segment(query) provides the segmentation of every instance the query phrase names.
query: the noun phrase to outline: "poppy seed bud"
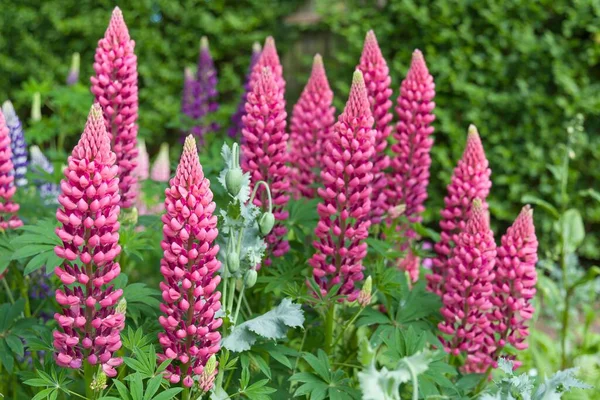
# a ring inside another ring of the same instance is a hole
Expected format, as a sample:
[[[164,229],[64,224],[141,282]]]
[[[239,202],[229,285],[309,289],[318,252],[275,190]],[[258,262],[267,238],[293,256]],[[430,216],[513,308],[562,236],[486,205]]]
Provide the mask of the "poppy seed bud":
[[[271,231],[273,228],[275,222],[275,218],[272,212],[265,212],[261,217],[259,221],[259,223],[260,233],[264,236],[268,235]]]
[[[237,167],[228,170],[225,177],[226,188],[232,196],[236,196],[240,191],[242,185],[243,173],[241,168]]]
[[[249,269],[245,274],[244,279],[244,283],[247,288],[251,288],[252,287],[256,284],[257,278],[257,271],[253,269]]]

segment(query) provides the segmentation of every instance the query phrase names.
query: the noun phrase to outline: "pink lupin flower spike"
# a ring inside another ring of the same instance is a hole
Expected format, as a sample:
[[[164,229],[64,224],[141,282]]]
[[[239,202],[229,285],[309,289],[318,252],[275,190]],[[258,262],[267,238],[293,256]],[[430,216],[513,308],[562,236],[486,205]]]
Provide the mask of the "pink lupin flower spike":
[[[454,172],[450,183],[447,187],[448,194],[444,199],[445,207],[441,212],[442,218],[440,222],[441,232],[440,241],[434,245],[434,249],[437,255],[433,261],[432,274],[427,275],[429,290],[440,295],[440,289],[444,284],[448,260],[452,255],[452,248],[455,244],[459,233],[464,230],[471,211],[471,204],[476,197],[482,201],[482,208],[487,210],[488,206],[486,200],[492,184],[490,178],[491,173],[477,128],[470,124],[465,151]]]
[[[91,91],[102,108],[107,131],[111,139],[119,170],[121,197],[121,207],[126,208],[133,206],[137,196],[136,176],[133,172],[135,168],[137,155],[137,136],[138,128],[137,124],[138,112],[137,59],[134,53],[135,42],[131,40],[121,11],[117,6],[113,12],[110,22],[104,37],[98,43],[95,56],[94,69],[97,75],[90,78],[92,84]]]
[[[427,188],[429,181],[431,160],[430,153],[433,142],[431,135],[435,129],[431,125],[436,118],[432,112],[435,106],[433,99],[435,95],[435,85],[432,77],[429,73],[422,54],[419,50],[414,50],[410,68],[400,87],[400,94],[397,99],[396,112],[399,118],[394,135],[396,143],[392,145],[391,173],[386,193],[389,207],[394,207],[401,204],[405,206],[404,214],[410,223],[417,223],[422,221],[422,214],[425,209],[424,203],[427,198]],[[410,250],[410,242],[417,237],[416,233],[408,227],[399,227],[408,240],[401,249],[407,251],[406,260],[401,261],[399,265],[401,269],[408,271],[414,281],[419,277],[419,260]]]
[[[387,139],[392,130],[391,122],[392,116],[390,109],[392,105],[391,97],[392,93],[389,69],[380,49],[374,32],[370,30],[366,36],[360,61],[356,69],[361,71],[363,75],[376,130],[375,147],[373,162],[373,187],[371,207],[371,219],[373,224],[379,223],[388,207],[386,196],[387,178],[384,171],[389,165],[389,157],[384,153],[387,146]]]
[[[9,132],[4,115],[0,109],[0,231],[17,228],[23,225],[23,222],[18,218],[17,213],[19,209],[19,205],[11,200],[16,191],[16,186],[14,183],[14,167],[12,161],[12,156]]]
[[[376,132],[372,127],[373,121],[362,73],[357,70],[354,74],[349,98],[343,111],[333,129],[332,133],[326,142],[321,177],[324,187],[317,189],[322,201],[317,208],[320,218],[315,231],[317,239],[314,243],[316,252],[309,262],[313,269],[313,275],[324,296],[334,285],[341,284],[339,294],[347,295],[349,301],[355,300],[359,292],[355,284],[363,279],[362,262],[367,253],[366,240],[371,223],[369,216],[371,201],[372,161]]]
[[[107,376],[114,377],[122,359],[112,356],[121,347],[120,332],[124,326],[126,316],[115,308],[123,293],[123,289],[116,289],[109,283],[120,274],[120,266],[115,260],[121,250],[118,241],[120,202],[118,170],[115,153],[110,149],[110,139],[106,131],[101,109],[98,104],[93,104],[83,134],[68,160],[65,176],[61,183],[61,193],[58,198],[59,206],[56,216],[60,224],[56,231],[63,244],[55,248],[56,255],[64,259],[63,264],[55,268],[55,273],[64,286],[56,291],[56,301],[63,307],[62,312],[54,315],[60,329],[53,331],[56,362],[59,366],[78,369],[85,360],[92,365],[100,364]]]
[[[283,77],[283,71],[273,37],[267,37],[260,56],[257,62],[254,66],[250,77],[249,84],[250,92],[254,89],[262,74],[262,71],[265,67],[270,69],[277,87],[283,96],[285,89],[286,83]]]
[[[241,170],[250,173],[252,186],[261,180],[267,182],[271,191],[274,215],[277,223],[270,234],[266,238],[268,253],[264,260],[265,265],[270,265],[272,261],[270,255],[281,258],[289,249],[289,244],[285,239],[288,229],[281,223],[288,218],[288,212],[284,209],[289,199],[288,193],[290,188],[288,168],[286,164],[289,158],[287,147],[288,135],[285,131],[286,119],[285,103],[283,99],[283,94],[278,88],[271,69],[264,67],[260,78],[248,96],[246,104],[246,114],[243,118],[243,124],[242,135],[244,140],[241,147],[242,153]],[[254,202],[258,207],[268,208],[267,193],[261,186],[258,190]]]
[[[294,182],[292,186],[296,198],[303,196],[309,198],[315,197],[316,191],[312,186],[318,181],[317,173],[313,172],[320,167],[325,139],[329,134],[335,121],[334,113],[336,109],[332,106],[333,98],[333,93],[330,88],[323,64],[322,58],[318,53],[314,58],[311,76],[292,112],[290,142],[291,146],[290,155],[293,168]]]
[[[537,273],[535,267],[537,260],[538,243],[533,222],[533,211],[529,206],[525,206],[513,224],[502,238],[501,243],[497,250],[496,267],[495,271],[496,277],[493,283],[494,294],[492,300],[495,307],[494,312],[491,318],[495,332],[499,335],[498,347],[502,349],[508,342],[518,350],[525,350],[528,346],[525,341],[529,334],[527,323],[532,317],[535,310],[531,302],[536,292]]]
[[[471,213],[464,229],[458,236],[454,250],[447,265],[446,278],[441,289],[443,306],[441,312],[444,320],[438,324],[438,329],[449,337],[442,339],[446,351],[453,355],[466,354],[466,360],[464,370],[469,373],[476,373],[485,372],[489,366],[493,364],[490,354],[495,350],[492,343],[486,343],[490,326],[489,315],[492,305],[491,300],[493,291],[492,286],[496,256],[496,246],[492,232],[489,226],[489,218],[481,200],[477,198],[473,201]]]
[[[165,378],[174,383],[182,381],[184,386],[191,387],[195,377],[202,374],[207,363],[213,354],[219,351],[221,337],[218,330],[223,321],[214,315],[221,309],[221,293],[216,290],[221,278],[217,273],[221,265],[216,256],[220,247],[214,242],[217,236],[217,217],[213,214],[215,206],[209,180],[205,178],[198,156],[195,139],[191,135],[186,138],[180,162],[175,175],[165,193],[165,214],[161,217],[164,224],[161,246],[164,252],[160,269],[165,279],[160,283],[163,301],[160,306],[162,314],[158,319],[164,330],[158,336],[164,352],[158,355],[160,362],[169,359],[173,360],[165,372]]]

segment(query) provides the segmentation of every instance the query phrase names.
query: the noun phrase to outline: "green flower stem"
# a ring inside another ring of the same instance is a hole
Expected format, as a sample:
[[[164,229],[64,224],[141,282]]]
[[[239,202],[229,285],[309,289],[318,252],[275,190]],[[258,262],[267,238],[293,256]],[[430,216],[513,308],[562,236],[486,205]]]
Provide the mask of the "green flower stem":
[[[249,202],[252,203],[256,195],[258,189],[260,185],[264,186],[266,190],[268,198],[268,208],[269,212],[272,212],[272,200],[270,188],[266,182],[261,180],[256,183],[250,198]]]
[[[332,306],[328,308],[326,316],[325,325],[325,351],[329,354],[331,354],[332,346],[333,342],[333,338],[335,327],[335,313],[337,305],[333,304]]]
[[[2,283],[5,289],[10,302],[13,304],[15,303],[15,300],[11,290],[6,280],[6,278],[2,278]]]
[[[94,368],[90,363],[85,360],[84,361],[84,382],[85,388],[86,398],[91,400],[95,398],[95,394],[91,387],[91,384],[93,380],[94,376]]]
[[[241,287],[239,295],[236,309],[232,322],[232,327],[236,327],[237,319],[239,315],[241,304],[242,304],[245,287],[245,283],[242,283],[242,287]]]
[[[350,321],[346,323],[341,332],[337,337],[335,341],[332,346],[333,350],[335,347],[343,337],[348,328],[353,324],[365,308],[361,307],[359,309],[351,319]]]

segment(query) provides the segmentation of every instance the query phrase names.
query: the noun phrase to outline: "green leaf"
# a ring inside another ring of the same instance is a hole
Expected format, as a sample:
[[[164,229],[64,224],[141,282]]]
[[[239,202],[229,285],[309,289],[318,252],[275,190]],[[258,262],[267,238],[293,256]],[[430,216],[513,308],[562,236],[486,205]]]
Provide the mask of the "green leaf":
[[[8,373],[12,374],[13,369],[14,365],[14,359],[5,338],[0,338],[0,361]]]
[[[303,358],[322,379],[326,381],[330,380],[330,368],[329,360],[326,354],[323,350],[319,349],[318,352],[318,357],[314,356],[315,355],[309,353],[304,355]]]
[[[129,384],[130,388],[130,392],[132,399],[142,399],[142,395],[144,387],[144,385],[142,379],[142,375],[138,372],[134,373],[136,374],[130,375],[128,377],[130,382]]]
[[[132,400],[132,399],[126,386],[122,382],[118,380],[113,381],[120,395],[122,400]],[[136,400],[140,400],[138,399],[133,399]]]
[[[48,398],[51,394],[55,392],[57,390],[54,388],[49,388],[45,389],[36,394],[31,400],[39,400]]]
[[[567,253],[574,253],[583,241],[585,237],[585,230],[582,217],[577,209],[568,209],[560,218],[561,235],[566,254]]]
[[[274,309],[260,316],[245,322],[235,327],[232,331],[229,336],[224,339],[222,345],[226,348],[232,351],[239,352],[249,350],[259,337],[273,340],[286,338],[288,328],[300,327],[304,322],[304,316],[300,306],[291,302],[291,300],[286,298]]]
[[[169,400],[174,399],[176,395],[180,393],[183,389],[181,388],[170,388],[161,393],[152,399],[155,400]]]
[[[164,379],[162,375],[157,375],[149,380],[147,384],[146,391],[145,389],[143,400],[151,400],[154,395],[158,390],[160,387],[162,380]]]
[[[270,379],[272,378],[271,376],[271,372],[270,368],[268,364],[263,358],[259,356],[255,356],[254,354],[250,353],[249,356],[252,362]]]
[[[14,354],[19,357],[23,357],[24,355],[24,347],[23,343],[20,338],[13,334],[6,337],[6,341],[8,345]]]

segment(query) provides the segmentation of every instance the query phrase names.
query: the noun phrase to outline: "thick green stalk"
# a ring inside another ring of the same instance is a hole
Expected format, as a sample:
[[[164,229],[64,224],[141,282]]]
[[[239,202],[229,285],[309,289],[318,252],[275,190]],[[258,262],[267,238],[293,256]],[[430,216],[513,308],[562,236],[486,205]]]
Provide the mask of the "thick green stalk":
[[[84,382],[85,388],[86,398],[90,400],[94,399],[95,394],[91,387],[91,384],[94,378],[94,368],[90,363],[85,360],[84,361]]]
[[[331,354],[335,327],[335,316],[336,306],[335,304],[328,308],[326,316],[325,325],[325,351],[329,354]]]

